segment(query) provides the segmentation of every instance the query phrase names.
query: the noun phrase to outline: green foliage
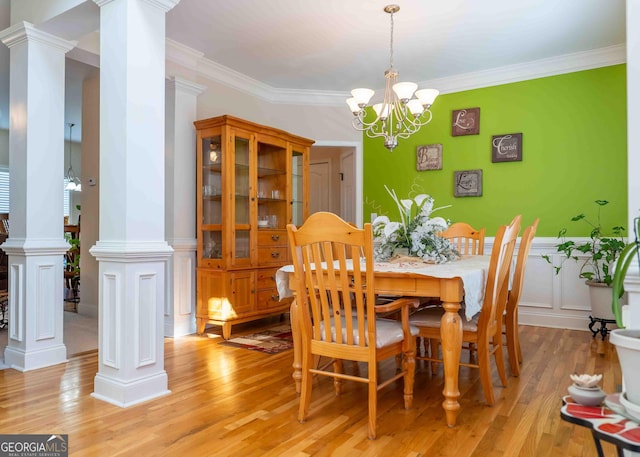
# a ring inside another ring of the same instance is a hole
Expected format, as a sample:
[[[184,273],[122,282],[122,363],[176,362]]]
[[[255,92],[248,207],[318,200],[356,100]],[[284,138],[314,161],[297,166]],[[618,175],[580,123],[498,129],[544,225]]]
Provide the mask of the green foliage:
[[[638,235],[640,231],[640,217],[634,218],[634,231],[635,235],[634,240],[625,246],[619,256],[616,266],[612,284],[612,291],[613,295],[612,310],[616,319],[618,327],[623,328],[620,298],[624,295],[624,290],[623,281],[634,257],[638,257],[638,262],[640,265],[640,241]]]
[[[565,255],[563,262],[554,268],[557,275],[568,258],[577,261],[582,261],[579,278],[611,285],[613,281],[613,266],[621,253],[625,245],[622,235],[625,229],[621,226],[613,226],[610,230],[611,235],[605,235],[601,221],[601,209],[609,203],[607,200],[596,200],[597,214],[595,221],[589,219],[582,213],[571,218],[572,222],[583,221],[592,227],[589,240],[582,243],[575,243],[574,241],[565,239],[567,228],[561,229],[557,237],[562,241],[556,245],[557,252]],[[548,255],[542,257],[548,262],[552,263]]]

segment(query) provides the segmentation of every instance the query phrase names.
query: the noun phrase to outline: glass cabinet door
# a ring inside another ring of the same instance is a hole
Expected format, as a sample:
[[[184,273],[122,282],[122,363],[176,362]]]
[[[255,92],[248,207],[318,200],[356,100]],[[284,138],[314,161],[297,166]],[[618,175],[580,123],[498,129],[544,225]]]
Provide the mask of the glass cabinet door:
[[[234,165],[233,186],[234,192],[233,219],[234,223],[233,232],[234,245],[232,255],[233,263],[236,264],[250,261],[251,250],[250,239],[250,192],[251,188],[250,183],[250,158],[251,142],[250,135],[242,136],[239,132],[234,137],[235,161]]]
[[[292,153],[291,195],[292,217],[292,223],[297,226],[299,226],[303,224],[305,217],[305,196],[304,189],[305,183],[303,178],[304,174],[304,167],[305,153],[298,151],[296,151],[294,146]]]
[[[202,237],[202,260],[213,259],[222,259],[223,246],[222,227],[222,178],[223,156],[221,139],[220,134],[203,138],[201,146],[202,155],[201,180],[202,186],[200,190],[202,205],[201,209],[202,219],[201,223]]]
[[[258,139],[257,148],[257,175],[258,217],[257,226],[259,230],[268,229],[266,230],[285,229],[287,222],[287,183],[286,179],[287,167],[287,156],[286,143],[272,138],[264,137]]]

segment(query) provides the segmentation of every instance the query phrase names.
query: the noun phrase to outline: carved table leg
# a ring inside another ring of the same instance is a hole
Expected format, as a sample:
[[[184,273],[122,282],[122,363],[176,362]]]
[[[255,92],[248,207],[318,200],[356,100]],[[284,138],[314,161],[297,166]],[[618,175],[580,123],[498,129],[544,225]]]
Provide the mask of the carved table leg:
[[[460,406],[458,399],[460,395],[458,384],[459,365],[462,342],[462,323],[458,312],[460,308],[460,303],[451,301],[455,295],[450,295],[446,291],[441,294],[445,311],[441,321],[441,331],[442,353],[444,364],[444,375],[445,381],[443,393],[445,399],[442,404],[445,411],[447,423],[449,427],[455,426],[458,413]],[[450,285],[457,285],[456,282]],[[454,292],[453,290],[449,290],[448,292]]]

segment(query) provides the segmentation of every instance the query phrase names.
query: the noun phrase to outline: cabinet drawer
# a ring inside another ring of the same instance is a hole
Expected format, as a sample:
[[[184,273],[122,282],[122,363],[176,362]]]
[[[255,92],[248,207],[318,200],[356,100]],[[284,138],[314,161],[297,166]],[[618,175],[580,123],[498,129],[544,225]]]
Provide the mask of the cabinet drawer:
[[[257,289],[268,289],[275,288],[276,286],[275,276],[278,269],[275,268],[271,269],[257,270]]]
[[[278,290],[274,288],[272,289],[267,289],[258,291],[257,300],[257,309],[266,309],[276,307],[281,305],[284,303],[279,300]]]
[[[287,234],[286,230],[258,230],[258,246],[287,246]]]
[[[258,246],[258,264],[261,265],[277,264],[280,265],[287,262],[288,256],[288,247],[262,247]]]

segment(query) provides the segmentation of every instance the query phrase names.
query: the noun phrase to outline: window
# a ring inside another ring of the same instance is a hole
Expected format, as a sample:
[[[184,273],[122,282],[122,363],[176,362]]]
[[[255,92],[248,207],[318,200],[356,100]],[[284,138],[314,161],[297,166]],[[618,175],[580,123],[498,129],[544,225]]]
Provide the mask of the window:
[[[0,213],[9,213],[10,192],[9,175],[9,168],[5,165],[0,165]],[[64,197],[63,210],[64,208],[64,216],[69,216],[69,209],[70,191],[66,190],[67,179],[64,179],[62,188]]]
[[[9,213],[9,204],[10,200],[9,195],[9,170],[8,166],[0,165],[0,213]]]

